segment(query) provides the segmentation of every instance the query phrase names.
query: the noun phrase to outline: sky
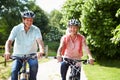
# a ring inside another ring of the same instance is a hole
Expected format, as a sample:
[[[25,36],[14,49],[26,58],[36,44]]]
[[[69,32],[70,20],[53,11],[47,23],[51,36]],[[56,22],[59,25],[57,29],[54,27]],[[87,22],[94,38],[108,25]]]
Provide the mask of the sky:
[[[62,6],[66,0],[36,0],[36,4],[40,6],[43,10],[49,13],[53,10],[55,9],[60,10]]]

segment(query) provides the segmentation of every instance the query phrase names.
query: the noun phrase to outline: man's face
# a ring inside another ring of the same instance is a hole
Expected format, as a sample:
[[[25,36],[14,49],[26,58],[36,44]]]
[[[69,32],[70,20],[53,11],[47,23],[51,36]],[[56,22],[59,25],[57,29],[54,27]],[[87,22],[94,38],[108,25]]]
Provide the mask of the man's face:
[[[71,26],[70,25],[69,30],[71,34],[77,34],[77,32],[79,28],[78,26]]]
[[[30,27],[33,23],[33,18],[23,18],[23,22],[25,25],[25,27]]]

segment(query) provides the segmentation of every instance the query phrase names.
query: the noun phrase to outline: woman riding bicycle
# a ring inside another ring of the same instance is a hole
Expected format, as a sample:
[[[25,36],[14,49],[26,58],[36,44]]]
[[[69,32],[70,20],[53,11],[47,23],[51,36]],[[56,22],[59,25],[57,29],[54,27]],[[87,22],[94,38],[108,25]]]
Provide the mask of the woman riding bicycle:
[[[36,53],[38,58],[40,58],[44,52],[44,45],[42,40],[42,36],[39,28],[34,25],[33,24],[33,20],[35,16],[35,15],[32,11],[28,11],[28,10],[22,13],[22,23],[21,23],[14,27],[13,28],[11,32],[7,41],[6,40],[5,48],[5,52],[4,56],[7,61],[10,57],[10,51],[12,47],[11,48],[13,41],[14,43],[13,54],[11,55],[21,57],[28,54],[35,53]],[[37,58],[35,59],[29,59],[28,62],[30,69],[30,75],[29,80],[36,80],[36,77],[38,69],[38,62]],[[13,61],[12,68],[11,80],[18,80],[18,73],[20,70],[22,66],[22,61],[16,59],[16,60]],[[37,44],[39,45],[39,50],[41,51],[37,52],[38,49]]]
[[[85,38],[84,36],[78,33],[78,31],[80,26],[80,22],[76,19],[72,19],[68,21],[68,27],[69,33],[65,35],[61,38],[60,44],[57,52],[57,59],[60,63],[61,61],[61,74],[62,80],[66,80],[66,76],[69,65],[69,63],[65,63],[67,62],[63,61],[65,57],[66,58],[71,59],[80,60],[83,54],[82,53],[83,47],[88,55],[90,62],[90,64],[93,64],[94,62],[91,54],[89,49],[87,45],[86,46]],[[79,74],[78,76],[80,76]]]

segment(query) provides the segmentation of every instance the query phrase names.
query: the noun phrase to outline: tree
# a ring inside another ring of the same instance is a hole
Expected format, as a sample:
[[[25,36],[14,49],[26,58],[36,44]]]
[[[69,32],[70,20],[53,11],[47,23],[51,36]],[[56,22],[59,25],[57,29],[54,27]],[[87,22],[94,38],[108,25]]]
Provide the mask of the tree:
[[[20,20],[20,19],[16,17],[19,17],[20,13],[19,12],[18,4],[16,0],[11,0],[13,1],[9,0],[0,0],[0,38],[1,36],[0,41],[1,41],[0,44],[4,44],[6,39],[7,38],[9,33],[10,33],[10,31],[14,25],[16,25]]]
[[[82,5],[83,5],[85,0],[67,0],[64,4],[62,8],[62,12],[63,16],[62,21],[65,25],[69,19],[74,18],[79,19],[80,16],[82,11]]]
[[[64,31],[61,29],[64,29],[62,22],[61,24],[60,22],[62,18],[62,14],[57,10],[54,10],[50,13],[49,18],[50,22],[49,25],[50,29],[49,34],[48,32],[45,36],[45,39],[48,41],[59,41],[61,37],[62,36]]]
[[[113,37],[112,39],[111,37],[112,42],[116,44],[116,45],[120,43],[120,23],[113,32],[112,32],[114,36]]]
[[[48,20],[48,18],[45,12],[39,7],[35,4],[34,0],[23,0],[25,1],[17,0],[11,0],[13,1],[9,0],[1,0],[0,3],[3,3],[1,4],[0,4],[1,8],[0,9],[0,38],[1,36],[0,41],[1,41],[0,43],[1,45],[5,44],[5,42],[7,39],[10,32],[13,27],[21,22],[21,15],[20,13],[26,10],[31,10],[35,12],[36,16],[34,22],[34,24],[40,28],[42,32],[43,35],[47,30]]]
[[[112,31],[113,36],[114,35],[112,39],[111,37],[112,42],[116,44],[120,44],[120,23],[116,28],[116,29]],[[120,7],[117,11],[116,15],[115,15],[117,18],[119,23],[120,19]]]
[[[110,41],[112,40],[110,40],[113,35],[111,33],[113,29],[117,26],[119,22],[116,18],[115,15],[120,6],[120,2],[119,1],[109,0],[89,0],[87,1],[86,1],[83,7],[81,18],[82,24],[82,31],[87,35],[86,38],[87,38],[88,44],[91,48],[92,52],[93,52],[97,59],[110,58],[108,59],[112,58],[117,59],[120,54],[119,49],[120,49],[119,45],[115,45]]]
[[[67,23],[65,22],[72,17],[74,17],[80,20],[81,22],[81,27],[80,32],[86,36],[88,46],[89,46],[96,59],[100,59],[107,58],[111,59],[112,58],[116,59],[119,58],[120,54],[119,49],[120,49],[119,44],[116,45],[112,43],[111,39],[113,36],[112,32],[119,24],[120,19],[115,16],[118,9],[119,9],[120,5],[120,4],[119,0],[67,0],[63,7],[62,11],[63,15],[63,23]]]

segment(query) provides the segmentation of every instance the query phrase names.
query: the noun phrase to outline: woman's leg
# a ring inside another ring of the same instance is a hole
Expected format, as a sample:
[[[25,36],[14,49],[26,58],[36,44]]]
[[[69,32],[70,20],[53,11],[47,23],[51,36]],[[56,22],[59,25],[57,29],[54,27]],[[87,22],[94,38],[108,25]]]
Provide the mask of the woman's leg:
[[[61,74],[62,80],[66,80],[66,76],[69,65],[69,64],[63,61],[62,63],[61,61]]]

